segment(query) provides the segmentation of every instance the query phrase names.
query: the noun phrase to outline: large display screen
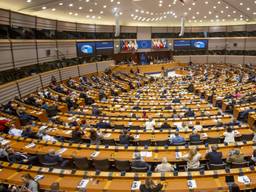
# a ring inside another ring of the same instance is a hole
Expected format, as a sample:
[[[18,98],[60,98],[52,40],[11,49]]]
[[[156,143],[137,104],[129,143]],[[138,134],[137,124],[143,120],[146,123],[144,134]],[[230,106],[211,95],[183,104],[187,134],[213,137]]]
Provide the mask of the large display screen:
[[[93,42],[78,42],[77,45],[77,50],[78,56],[90,55],[94,54],[95,50],[95,43]]]
[[[152,47],[153,49],[157,49],[168,48],[168,41],[165,39],[153,39],[152,42]]]
[[[151,40],[137,40],[138,49],[151,49]]]
[[[111,41],[103,41],[101,42],[96,42],[96,49],[99,50],[114,49],[114,43]]]
[[[174,40],[174,49],[195,49],[193,50],[198,49],[207,49],[208,47],[208,40]]]
[[[190,49],[191,45],[191,41],[189,40],[174,40],[174,49]]]
[[[136,51],[138,48],[137,41],[135,40],[121,40],[120,47],[121,45],[121,50],[124,51]]]
[[[208,47],[208,40],[191,40],[191,45],[192,49],[207,49]]]

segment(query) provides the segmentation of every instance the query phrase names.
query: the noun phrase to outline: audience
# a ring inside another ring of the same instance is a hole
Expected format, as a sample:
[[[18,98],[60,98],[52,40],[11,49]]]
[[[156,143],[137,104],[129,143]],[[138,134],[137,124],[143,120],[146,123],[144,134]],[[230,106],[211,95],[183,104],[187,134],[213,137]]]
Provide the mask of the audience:
[[[27,192],[38,192],[39,190],[39,185],[30,174],[24,174],[22,177],[22,179],[24,183],[23,187],[22,185],[22,190],[20,191]]]
[[[245,158],[244,160],[244,155],[240,153],[240,150],[238,149],[233,149],[229,152],[228,156],[227,161],[226,159],[227,163],[240,163],[244,162]]]
[[[235,143],[235,131],[233,131],[231,127],[228,127],[226,131],[227,132],[223,132],[225,133],[223,134],[225,138],[224,137],[224,142],[228,144],[233,143]]]
[[[163,185],[159,183],[159,184],[156,185],[153,181],[152,178],[148,177],[147,179],[146,177],[145,184],[142,184],[140,187],[140,192],[160,192],[163,187]]]
[[[103,137],[100,131],[98,134],[94,129],[91,129],[90,132],[90,143],[93,145],[99,145],[101,142],[101,140]]]
[[[194,130],[193,130],[191,135],[189,136],[190,142],[200,142],[201,141],[200,138],[200,133],[199,135],[196,129]]]
[[[180,144],[185,143],[185,139],[181,136],[179,135],[179,131],[176,131],[174,136],[171,136],[170,139],[170,143],[175,145],[179,145]]]
[[[209,164],[223,164],[222,156],[222,152],[218,152],[217,149],[218,148],[217,145],[212,145],[209,151],[208,150],[205,156],[205,159],[207,159]]]
[[[200,167],[200,163],[201,155],[197,150],[197,148],[193,147],[194,148],[190,148],[189,152],[180,158],[183,160],[187,161],[187,168],[190,169],[198,169]]]
[[[147,168],[145,169],[149,170],[151,169],[151,165],[144,161],[144,160],[140,154],[141,153],[135,153],[135,157],[132,161],[131,163],[131,167],[138,168]]]
[[[149,119],[145,124],[146,131],[147,130],[154,130],[156,124],[154,119],[153,121],[153,118],[150,117]]]
[[[129,145],[130,143],[130,141],[134,140],[134,136],[133,138],[131,135],[129,135],[127,130],[122,131],[124,132],[119,136],[119,143],[123,145]]]
[[[155,171],[158,172],[169,172],[174,171],[174,167],[169,163],[168,162],[167,158],[165,157],[162,158],[162,163],[156,166]]]

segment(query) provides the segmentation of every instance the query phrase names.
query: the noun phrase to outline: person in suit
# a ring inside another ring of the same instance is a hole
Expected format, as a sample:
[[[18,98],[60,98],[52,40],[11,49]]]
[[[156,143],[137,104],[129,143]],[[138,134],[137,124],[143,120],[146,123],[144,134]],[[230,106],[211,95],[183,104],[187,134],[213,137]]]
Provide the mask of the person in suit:
[[[223,164],[222,156],[222,152],[218,152],[217,150],[217,146],[216,145],[212,145],[210,150],[208,151],[207,152],[205,156],[205,159],[207,159],[209,164]]]
[[[181,136],[179,135],[179,131],[176,131],[174,137],[171,137],[170,139],[170,143],[176,145],[176,144],[180,144],[185,142],[185,139]]]
[[[131,167],[138,168],[147,168],[149,170],[151,169],[151,165],[150,165],[146,162],[144,160],[141,156],[140,153],[135,153],[135,157],[132,161],[131,163]]]
[[[93,145],[97,145],[101,143],[102,135],[100,132],[99,134],[93,129],[91,129],[90,132],[90,143]]]
[[[170,129],[171,127],[167,122],[167,120],[165,121],[164,122],[160,127],[160,129]]]
[[[82,141],[82,137],[84,134],[80,129],[79,127],[75,127],[75,128],[72,132],[72,141],[78,143]]]
[[[200,134],[198,134],[197,130],[193,130],[192,134],[189,136],[190,142],[200,142]]]
[[[152,179],[153,178],[148,177],[147,179],[146,177],[145,184],[142,184],[140,187],[140,192],[160,192],[162,190],[163,186],[163,185],[159,183],[160,184],[155,184]]]
[[[61,168],[62,167],[66,167],[64,166],[67,165],[69,161],[68,160],[64,160],[60,155],[56,154],[57,153],[53,150],[55,149],[50,149],[47,154],[43,156],[43,162],[49,164],[54,164],[56,165],[60,163]]]
[[[127,130],[122,131],[124,132],[119,136],[119,143],[125,145],[129,145],[131,140],[135,140],[133,139],[135,138],[129,135]]]
[[[189,108],[188,110],[184,115],[184,117],[195,117],[195,114],[193,110]]]

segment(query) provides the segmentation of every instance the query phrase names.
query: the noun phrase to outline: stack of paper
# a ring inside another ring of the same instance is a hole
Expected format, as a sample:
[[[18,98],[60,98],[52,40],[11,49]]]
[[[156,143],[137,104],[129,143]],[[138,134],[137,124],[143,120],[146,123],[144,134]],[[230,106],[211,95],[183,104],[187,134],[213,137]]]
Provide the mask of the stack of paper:
[[[31,148],[32,148],[36,146],[36,144],[32,143],[29,144],[24,147],[28,149]]]
[[[240,182],[246,185],[249,184],[250,184],[251,181],[250,180],[248,177],[249,176],[244,176],[246,175],[242,176],[238,176],[238,182]]]
[[[140,153],[141,157],[152,157],[152,152],[145,151],[141,151]]]
[[[56,154],[60,155],[66,151],[68,149],[66,148],[61,148],[60,150],[56,151]]]

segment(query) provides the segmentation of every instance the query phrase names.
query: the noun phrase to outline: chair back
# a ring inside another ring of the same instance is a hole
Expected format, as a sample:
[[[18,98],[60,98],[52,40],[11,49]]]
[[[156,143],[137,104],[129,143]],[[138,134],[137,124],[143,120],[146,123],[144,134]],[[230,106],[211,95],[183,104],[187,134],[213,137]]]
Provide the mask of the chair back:
[[[131,162],[124,160],[126,161],[116,160],[115,161],[115,167],[120,171],[126,171],[130,170],[130,166],[131,168],[130,163]]]
[[[237,168],[248,167],[249,166],[249,162],[247,161],[245,161],[240,163],[234,162],[231,163],[231,168]]]
[[[208,167],[209,169],[214,170],[225,169],[226,164],[224,163],[220,164],[209,164]]]
[[[102,171],[108,171],[109,170],[110,164],[108,160],[109,159],[104,159],[100,160],[95,160],[94,159],[93,164],[95,168],[96,169]]]
[[[135,172],[147,172],[148,168],[149,167],[131,167],[132,171]]]
[[[85,157],[79,158],[75,157],[73,160],[73,162],[76,167],[77,168],[83,170],[88,170],[89,166],[90,168],[90,163],[88,159]]]

